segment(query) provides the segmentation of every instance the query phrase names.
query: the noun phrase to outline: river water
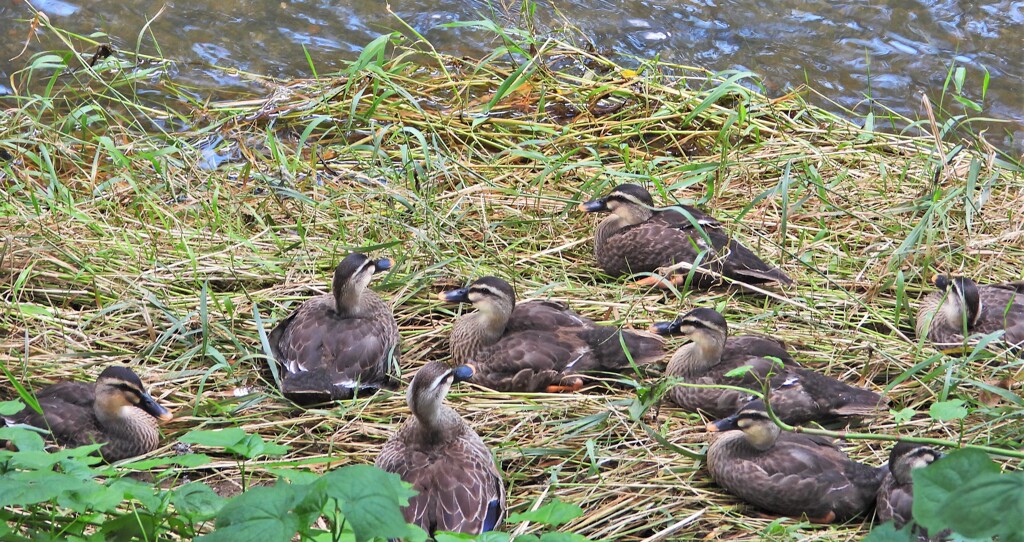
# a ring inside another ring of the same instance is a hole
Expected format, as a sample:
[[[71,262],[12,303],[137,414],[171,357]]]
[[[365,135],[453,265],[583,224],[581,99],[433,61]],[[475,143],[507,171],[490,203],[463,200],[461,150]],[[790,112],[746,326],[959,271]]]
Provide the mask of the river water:
[[[839,105],[863,113],[891,108],[913,119],[923,116],[919,96],[924,92],[938,102],[952,65],[966,67],[965,96],[983,105],[981,116],[1006,121],[986,124],[988,141],[1018,157],[1024,150],[1024,1],[963,1],[861,0],[833,1],[760,0],[593,0],[537,3],[534,24],[539,33],[571,24],[601,49],[719,70],[741,68],[760,73],[770,94],[777,95],[806,82]],[[385,2],[369,0],[332,1],[328,0],[199,0],[191,1],[31,0],[55,26],[83,34],[104,32],[118,49],[134,50],[140,41],[142,51],[178,61],[178,78],[197,84],[200,93],[246,88],[241,80],[208,67],[214,65],[281,77],[310,77],[304,46],[320,74],[335,71],[379,34],[403,29],[403,22],[430,40],[437,50],[459,55],[481,56],[496,46],[493,36],[472,29],[443,27],[444,23],[485,19],[521,24],[520,2],[395,0],[389,9]],[[32,52],[59,45],[40,30],[19,57],[30,31],[31,12],[24,0],[0,0],[0,94],[10,91],[10,75],[28,64]],[[991,76],[986,95],[981,96],[985,69]],[[811,100],[835,110],[826,100]],[[947,92],[944,103],[953,104]]]

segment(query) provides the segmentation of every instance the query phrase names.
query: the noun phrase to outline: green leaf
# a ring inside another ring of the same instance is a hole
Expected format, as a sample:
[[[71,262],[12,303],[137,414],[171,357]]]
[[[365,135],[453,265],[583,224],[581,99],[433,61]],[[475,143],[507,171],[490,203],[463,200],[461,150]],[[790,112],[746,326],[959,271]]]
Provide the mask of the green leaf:
[[[736,378],[744,376],[750,372],[754,368],[750,365],[744,365],[735,368],[725,373],[724,376],[728,378]]]
[[[88,484],[93,484],[93,481],[84,481],[66,474],[45,470],[39,471],[11,471],[0,476],[0,508],[7,506],[23,506],[50,501],[64,493],[79,490]]]
[[[913,524],[905,525],[903,529],[897,530],[892,521],[875,526],[862,542],[917,542],[917,537],[912,533]]]
[[[139,470],[150,470],[157,467],[174,466],[193,468],[209,464],[213,461],[210,456],[203,454],[190,454],[167,457],[161,457],[143,460],[128,462],[120,465],[121,468]]]
[[[964,401],[957,399],[933,403],[929,410],[930,416],[935,420],[944,422],[949,421],[962,419],[967,416],[968,410],[964,406]]]
[[[900,424],[904,423],[911,420],[916,413],[915,409],[907,407],[899,411],[894,410],[890,409],[890,413],[891,413],[894,419],[895,423]]]
[[[215,532],[196,539],[206,542],[229,542],[239,540],[257,540],[261,542],[289,542],[300,529],[309,525],[302,525],[302,518],[293,510],[300,504],[307,493],[287,484],[278,484],[272,487],[256,487],[236,497],[223,506],[217,516]]]
[[[970,481],[980,477],[999,473],[999,467],[983,452],[971,449],[965,449],[956,451],[924,468],[916,469],[912,472],[914,486],[913,517],[916,522],[931,532],[939,532],[948,527],[943,507],[948,502],[957,502],[964,486]]]
[[[42,436],[36,430],[19,427],[0,427],[0,440],[8,440],[15,446],[20,453],[33,452],[43,453],[45,446],[45,442]]]
[[[975,478],[963,485],[959,490],[956,498],[946,500],[939,509],[939,513],[944,515],[947,526],[960,534],[970,538],[989,538],[997,535],[1002,541],[1024,532],[1024,472],[990,473]]]
[[[20,401],[16,400],[10,401],[4,401],[0,402],[0,416],[9,416],[21,411],[25,408],[25,404]]]
[[[194,482],[179,487],[172,491],[170,500],[177,513],[183,516],[191,522],[196,523],[212,519],[224,506],[226,499],[218,495],[204,483]]]
[[[516,523],[525,521],[529,521],[555,527],[561,525],[581,516],[583,512],[581,508],[575,505],[562,502],[556,499],[549,503],[540,507],[535,510],[512,515],[507,519],[511,523]]]
[[[322,477],[326,495],[339,501],[342,512],[352,527],[358,541],[368,540],[374,537],[389,538],[407,537],[410,533],[401,511],[401,506],[406,506],[415,492],[402,483],[398,475],[386,472],[369,465],[349,465],[328,473]]]
[[[289,448],[285,446],[267,442],[258,435],[251,435],[244,432],[241,428],[235,427],[217,430],[192,431],[178,439],[185,443],[224,448],[228,452],[250,459],[260,455],[283,455]]]

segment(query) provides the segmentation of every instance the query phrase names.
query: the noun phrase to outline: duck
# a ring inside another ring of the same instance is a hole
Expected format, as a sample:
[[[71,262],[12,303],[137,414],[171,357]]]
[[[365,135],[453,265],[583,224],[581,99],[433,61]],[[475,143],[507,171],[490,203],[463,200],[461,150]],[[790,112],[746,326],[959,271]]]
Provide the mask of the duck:
[[[476,368],[472,382],[499,391],[526,392],[554,392],[577,391],[583,387],[582,374],[621,372],[634,366],[646,365],[664,357],[663,339],[647,332],[621,330],[613,326],[600,325],[572,311],[564,302],[534,300],[517,304],[513,288],[505,280],[492,276],[485,276],[474,281],[466,287],[440,293],[439,299],[452,303],[471,303],[476,311],[458,318],[454,323],[450,338],[452,358],[458,364],[473,363]]]
[[[706,455],[707,468],[717,484],[744,501],[770,513],[793,517],[804,516],[814,523],[842,522],[863,514],[874,504],[877,492],[888,469],[884,466],[874,467],[851,460],[831,439],[822,436],[785,432],[771,420],[762,401],[756,400],[746,404],[737,414],[706,424],[707,431],[721,434],[712,440]]]
[[[101,443],[99,454],[104,461],[111,463],[146,454],[156,449],[160,441],[158,422],[171,420],[174,416],[148,393],[137,374],[126,366],[113,365],[104,369],[94,382],[64,381],[44,387],[35,394],[41,413],[29,407],[4,418],[7,425],[24,424],[48,431],[50,438],[59,445],[70,448]]]
[[[839,422],[854,417],[871,415],[888,401],[875,392],[852,386],[801,366],[788,352],[784,343],[772,338],[754,335],[729,336],[727,322],[722,314],[713,309],[698,307],[670,322],[657,322],[650,331],[663,336],[685,336],[690,340],[672,355],[665,369],[665,376],[678,378],[685,384],[708,385],[727,385],[762,392],[764,379],[769,379],[769,402],[782,421],[790,424]],[[752,394],[732,389],[685,386],[675,386],[666,391],[669,400],[687,412],[701,412],[714,418],[730,416],[756,397]],[[748,365],[750,370],[738,376],[726,376],[730,371]]]
[[[383,446],[374,464],[382,470],[396,474],[418,492],[403,510],[406,521],[420,527],[432,537],[439,531],[444,531],[477,535],[494,529],[503,523],[506,513],[506,491],[501,472],[497,468],[488,447],[479,436],[455,410],[443,402],[453,383],[469,381],[474,373],[474,367],[469,365],[451,367],[440,361],[431,361],[418,370],[407,390],[407,403],[413,414]]]
[[[373,275],[391,268],[394,262],[388,258],[372,259],[364,254],[356,252],[347,255],[337,266],[333,276],[331,293],[309,298],[271,331],[268,338],[272,354],[283,370],[281,389],[284,396],[300,405],[318,404],[334,400],[346,400],[358,395],[369,394],[384,388],[394,389],[396,381],[394,374],[400,358],[400,342],[399,329],[390,306],[368,287]]]
[[[891,450],[888,464],[889,472],[885,475],[877,494],[876,517],[881,524],[893,520],[895,528],[900,529],[908,523],[912,522],[913,488],[912,471],[929,465],[943,457],[941,453],[926,445],[901,440]],[[928,534],[917,527],[917,532],[927,539]]]
[[[919,337],[925,337],[943,351],[958,351],[963,348],[966,336],[985,335],[1005,329],[1002,341],[1011,346],[1024,346],[1024,281],[979,286],[968,277],[937,274],[931,277],[930,281],[937,289],[922,300],[917,316],[916,330]]]
[[[789,284],[793,282],[783,271],[766,263],[745,246],[730,238],[719,221],[695,207],[680,205],[662,209],[655,208],[652,196],[645,188],[635,184],[620,184],[603,197],[582,203],[579,208],[586,213],[611,213],[596,228],[594,252],[598,265],[609,275],[616,277],[641,273],[658,273],[664,268],[686,267],[671,271],[667,281],[657,276],[649,276],[637,281],[638,285],[665,287],[686,285],[690,265],[700,265],[693,275],[690,287],[706,289],[722,284],[722,277],[736,282],[752,285],[771,283]]]

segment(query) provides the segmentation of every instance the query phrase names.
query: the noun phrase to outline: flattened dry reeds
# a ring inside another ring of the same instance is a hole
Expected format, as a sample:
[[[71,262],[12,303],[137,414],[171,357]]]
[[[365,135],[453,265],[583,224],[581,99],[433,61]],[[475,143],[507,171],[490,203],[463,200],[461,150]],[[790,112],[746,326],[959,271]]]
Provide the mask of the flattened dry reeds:
[[[375,287],[394,304],[402,331],[404,371],[447,356],[446,336],[454,314],[432,295],[486,273],[508,278],[522,297],[559,298],[590,318],[640,327],[699,305],[721,308],[737,331],[769,333],[786,340],[806,364],[852,383],[886,389],[896,410],[912,408],[917,414],[898,425],[885,415],[861,430],[1008,446],[1020,444],[1020,360],[1008,355],[967,362],[938,354],[913,336],[913,310],[933,268],[993,280],[1019,279],[1024,242],[1021,170],[999,159],[935,140],[928,129],[889,134],[870,132],[803,102],[799,92],[772,100],[752,90],[749,74],[718,74],[652,62],[627,70],[601,54],[557,40],[505,45],[505,52],[482,60],[432,55],[379,40],[346,72],[309,81],[271,82],[267,98],[202,104],[167,117],[192,128],[176,133],[145,131],[139,114],[157,115],[103,85],[91,100],[119,104],[78,123],[26,101],[2,114],[0,146],[14,156],[3,165],[0,359],[23,382],[34,387],[62,378],[84,378],[110,362],[133,364],[159,400],[177,413],[159,454],[170,454],[176,437],[192,429],[236,426],[291,447],[287,456],[249,465],[254,484],[272,477],[269,469],[306,467],[318,472],[347,463],[371,463],[382,442],[407,414],[402,393],[388,393],[324,409],[295,411],[281,400],[266,366],[262,334],[309,296],[326,291],[334,265],[352,249],[392,256],[399,264]],[[572,395],[505,395],[462,385],[451,399],[494,449],[507,477],[512,511],[523,511],[554,495],[584,507],[586,514],[563,528],[595,540],[786,539],[792,524],[760,519],[709,481],[699,462],[662,443],[701,453],[705,439],[702,420],[667,406],[649,409],[648,383],[638,378]],[[576,211],[575,205],[621,182],[645,182],[660,203],[697,202],[726,224],[734,235],[797,281],[774,299],[727,290],[669,295],[629,288],[624,281],[599,276],[591,254],[593,219]],[[227,458],[197,470],[175,469],[171,484],[200,478],[229,493],[239,474],[235,460]],[[931,402],[961,397],[975,410],[963,426],[938,424],[926,415]],[[800,538],[843,540],[863,535],[867,523],[803,529]],[[856,440],[851,455],[875,465],[887,460],[888,445]],[[59,106],[84,97],[71,84],[46,98]]]

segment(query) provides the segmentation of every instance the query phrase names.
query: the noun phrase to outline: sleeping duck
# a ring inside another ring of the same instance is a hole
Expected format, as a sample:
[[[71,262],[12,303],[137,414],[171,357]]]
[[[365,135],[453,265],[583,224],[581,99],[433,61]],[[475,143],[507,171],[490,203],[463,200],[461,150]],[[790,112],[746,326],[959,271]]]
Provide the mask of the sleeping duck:
[[[912,471],[929,465],[942,457],[942,454],[926,445],[904,441],[900,441],[891,449],[889,461],[889,471],[882,482],[877,495],[876,516],[880,523],[892,521],[897,530],[912,521],[913,487]],[[918,528],[914,530],[927,540],[927,532]]]
[[[270,332],[269,341],[273,356],[283,368],[282,391],[285,396],[299,404],[305,405],[352,398],[356,394],[371,393],[381,388],[393,387],[392,368],[397,367],[400,352],[398,327],[390,306],[367,287],[374,273],[389,269],[393,265],[390,259],[373,260],[360,253],[351,253],[340,262],[334,273],[331,293],[317,296],[307,300]]]
[[[1000,284],[978,285],[971,279],[957,276],[935,275],[930,281],[939,291],[930,293],[922,302],[917,316],[916,330],[919,337],[926,337],[940,349],[957,351],[963,348],[966,336],[985,335],[1004,329],[1003,341],[1010,345],[1024,345],[1024,281]]]
[[[101,372],[95,383],[73,382],[62,382],[47,386],[35,394],[42,412],[38,412],[28,407],[4,419],[9,424],[25,424],[47,430],[51,438],[58,444],[69,448],[93,444],[104,444],[98,451],[105,461],[112,462],[149,453],[158,447],[160,438],[157,421],[170,420],[173,416],[147,393],[140,379],[129,367],[111,366]]]
[[[599,224],[596,231],[594,252],[599,266],[609,275],[616,276],[657,272],[662,268],[685,264],[672,272],[669,281],[650,276],[639,281],[643,285],[667,286],[670,282],[678,287],[686,283],[690,265],[698,265],[690,286],[697,288],[708,288],[724,283],[718,275],[745,284],[792,283],[791,279],[778,268],[768,265],[746,247],[729,237],[719,221],[693,207],[682,205],[661,209],[655,208],[652,197],[646,189],[634,184],[623,184],[616,187],[606,196],[583,203],[579,207],[586,212],[610,212],[610,216]],[[715,274],[703,273],[699,270],[711,271]]]
[[[735,386],[760,392],[765,379],[770,379],[769,400],[773,409],[784,422],[792,424],[814,421],[824,423],[839,421],[848,417],[868,415],[886,404],[886,400],[875,392],[855,387],[800,366],[789,353],[782,341],[760,336],[728,336],[728,324],[720,312],[707,308],[696,308],[672,321],[653,324],[652,331],[661,335],[679,335],[687,337],[690,341],[679,348],[667,364],[665,375],[681,379],[686,384]],[[731,415],[755,397],[750,394],[730,389],[683,386],[675,386],[666,393],[672,402],[689,412],[702,412],[715,418]],[[744,366],[750,366],[749,370],[740,375],[730,377],[725,374]]]
[[[824,523],[848,520],[866,512],[874,503],[878,489],[887,471],[886,467],[872,467],[852,460],[828,438],[782,431],[768,416],[763,401],[757,400],[748,404],[739,413],[706,425],[709,432],[723,433],[711,442],[707,455],[707,465],[713,479],[728,492],[757,507],[771,513],[794,517],[806,516],[811,522]]]
[[[407,401],[413,415],[384,445],[375,463],[380,469],[397,474],[418,492],[403,510],[406,521],[418,525],[431,536],[440,531],[475,534],[493,530],[504,521],[506,510],[504,482],[487,446],[469,425],[450,407],[443,403],[452,383],[465,381],[473,377],[473,367],[465,365],[451,368],[441,362],[435,361],[427,364],[417,372],[407,392]]]
[[[548,301],[529,301],[517,304],[514,291],[505,280],[488,276],[476,280],[467,287],[439,294],[439,298],[448,302],[469,302],[477,311],[456,319],[450,338],[453,360],[458,364],[473,363],[476,369],[472,382],[500,391],[538,392],[575,391],[584,385],[580,374],[617,372],[658,360],[663,356],[663,340],[655,335],[600,325],[575,313],[563,303]]]

